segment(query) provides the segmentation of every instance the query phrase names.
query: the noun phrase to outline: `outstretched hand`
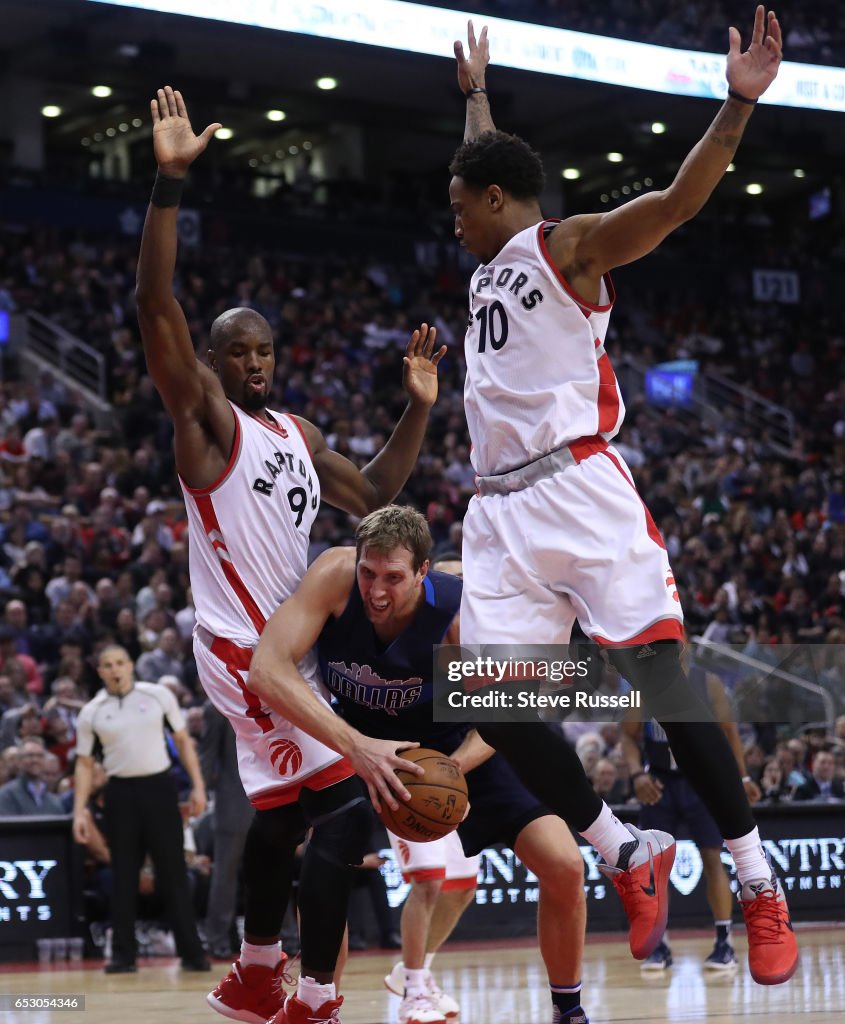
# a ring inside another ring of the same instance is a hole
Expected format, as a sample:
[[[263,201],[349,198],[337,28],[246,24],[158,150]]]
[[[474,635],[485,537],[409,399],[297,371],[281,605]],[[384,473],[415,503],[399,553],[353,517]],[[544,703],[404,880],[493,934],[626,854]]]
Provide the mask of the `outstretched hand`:
[[[742,53],[740,32],[734,27],[729,28],[729,51],[727,59],[727,78],[729,87],[742,96],[755,100],[764,93],[776,76],[782,59],[782,35],[778,19],[773,11],[767,12],[762,4],[757,7],[751,41],[747,50]]]
[[[438,329],[423,323],[413,334],[407,346],[403,362],[403,385],[411,400],[430,407],[436,402],[438,391],[438,374],[437,367],[447,350],[445,344],[435,351],[434,346]]]
[[[465,94],[472,88],[485,88],[485,71],[489,61],[489,48],[486,25],[482,30],[477,41],[476,38],[473,23],[470,19],[468,23],[468,39],[469,57],[465,56],[462,42],[457,39],[454,43],[454,51],[457,63],[457,72],[459,88]]]
[[[191,163],[205,150],[215,131],[222,127],[219,123],[210,124],[198,137],[194,134],[182,94],[168,86],[157,90],[157,98],[151,101],[154,152],[160,171],[170,177],[183,177]]]

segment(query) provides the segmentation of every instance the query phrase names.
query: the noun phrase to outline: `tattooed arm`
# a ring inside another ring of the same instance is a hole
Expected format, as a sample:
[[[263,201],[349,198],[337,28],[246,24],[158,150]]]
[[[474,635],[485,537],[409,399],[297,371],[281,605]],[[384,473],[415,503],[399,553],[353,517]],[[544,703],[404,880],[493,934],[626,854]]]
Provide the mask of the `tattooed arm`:
[[[462,43],[456,40],[454,44],[459,88],[465,94],[467,103],[464,141],[472,141],[485,132],[495,130],[487,94],[483,92],[470,92],[474,89],[484,89],[486,68],[489,61],[489,47],[486,26],[482,30],[477,41],[471,19],[468,23],[468,38],[469,56],[465,57]]]
[[[629,263],[651,252],[674,229],[697,214],[709,198],[733,159],[753,109],[753,103],[766,89],[777,73],[781,58],[781,32],[776,16],[758,6],[751,44],[743,54],[740,49],[740,36],[735,28],[730,28],[730,50],[727,63],[727,77],[731,93],[704,136],[690,152],[668,188],[641,196],[605,214],[573,216],[566,219],[552,232],[549,241],[550,254],[575,290],[591,301],[595,301],[602,275],[613,268]]]

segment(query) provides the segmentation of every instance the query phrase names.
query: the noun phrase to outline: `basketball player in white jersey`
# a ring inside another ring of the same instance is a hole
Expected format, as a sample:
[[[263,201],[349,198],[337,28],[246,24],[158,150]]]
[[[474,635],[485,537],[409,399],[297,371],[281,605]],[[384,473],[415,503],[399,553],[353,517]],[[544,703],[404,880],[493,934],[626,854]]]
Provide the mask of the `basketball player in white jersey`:
[[[148,368],[174,423],[175,459],[189,517],[190,573],[197,616],[194,649],[201,681],[210,698],[236,730],[240,777],[257,813],[247,839],[244,860],[246,916],[244,945],[238,963],[208,998],[214,1009],[233,1019],[260,1024],[280,1011],[282,967],[278,935],[290,892],[295,848],[314,825],[299,884],[303,968],[296,996],[288,1000],[283,1015],[289,1024],[339,1023],[339,1003],[333,982],[353,864],[361,862],[370,830],[365,788],[355,773],[377,763],[392,780],[381,795],[396,807],[393,792],[408,797],[391,769],[407,765],[395,752],[415,744],[370,741],[343,758],[289,723],[282,707],[270,707],[250,692],[248,673],[252,653],[267,618],[296,588],[305,571],[309,532],[322,499],[358,517],[389,502],[400,490],[414,466],[437,389],[437,366],[446,348],[435,349],[436,330],[423,325],[412,337],[405,352],[403,378],[410,402],[386,446],[362,471],[331,449],[311,422],[267,409],[274,368],[273,335],[268,321],[251,309],[228,309],[212,323],[209,367],[197,359],[183,312],[173,293],[178,205],[188,166],[203,152],[218,124],[195,136],[181,94],[166,86],[152,102],[153,142],[159,170],[144,228],[137,277],[137,307]],[[301,667],[316,692],[325,699],[312,656]]]
[[[489,54],[486,28],[477,41],[469,23],[469,56],[455,43],[459,84],[467,99],[465,138],[450,166],[450,198],[458,241],[482,261],[471,280],[465,406],[479,487],[464,521],[461,644],[568,644],[574,619],[600,644],[623,675],[657,711],[680,766],[713,815],[735,860],[748,932],[751,975],[763,985],[788,981],[797,966],[797,949],[783,892],[767,861],[727,739],[688,685],[680,660],[684,621],[665,547],[620,455],[610,444],[625,415],[620,391],[603,344],[615,294],[609,271],[649,254],[669,233],[700,210],[731,163],[754,105],[776,76],[781,59],[781,31],[775,14],[757,7],[750,45],[743,53],[738,30],[729,29],[728,98],[667,189],[643,195],[610,212],[545,221],[538,203],[544,175],[539,157],[521,139],[495,130],[484,83]],[[593,792],[574,753],[556,734],[539,724],[479,726],[480,735],[509,759],[526,784],[600,851],[631,921],[631,948],[636,958],[646,958],[659,941],[666,917],[666,889],[675,847],[668,833],[625,828]]]

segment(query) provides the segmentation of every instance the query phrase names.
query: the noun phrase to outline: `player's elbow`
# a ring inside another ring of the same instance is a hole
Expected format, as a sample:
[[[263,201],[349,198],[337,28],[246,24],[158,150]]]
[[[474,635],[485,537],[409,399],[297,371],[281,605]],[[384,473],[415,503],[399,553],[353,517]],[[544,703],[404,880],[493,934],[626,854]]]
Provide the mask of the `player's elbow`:
[[[685,189],[671,187],[659,194],[662,218],[667,227],[667,233],[695,217],[703,207],[709,195],[691,194]]]

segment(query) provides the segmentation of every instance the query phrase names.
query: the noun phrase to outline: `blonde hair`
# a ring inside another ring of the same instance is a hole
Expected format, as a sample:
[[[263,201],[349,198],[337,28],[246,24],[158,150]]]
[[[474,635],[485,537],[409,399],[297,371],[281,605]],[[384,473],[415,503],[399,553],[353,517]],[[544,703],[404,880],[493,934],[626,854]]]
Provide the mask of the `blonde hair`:
[[[390,552],[398,547],[404,547],[411,553],[413,567],[416,572],[429,557],[432,545],[432,540],[427,521],[417,510],[409,506],[388,505],[369,514],[360,521],[356,530],[356,554],[359,559],[364,548],[368,548],[384,553]]]

